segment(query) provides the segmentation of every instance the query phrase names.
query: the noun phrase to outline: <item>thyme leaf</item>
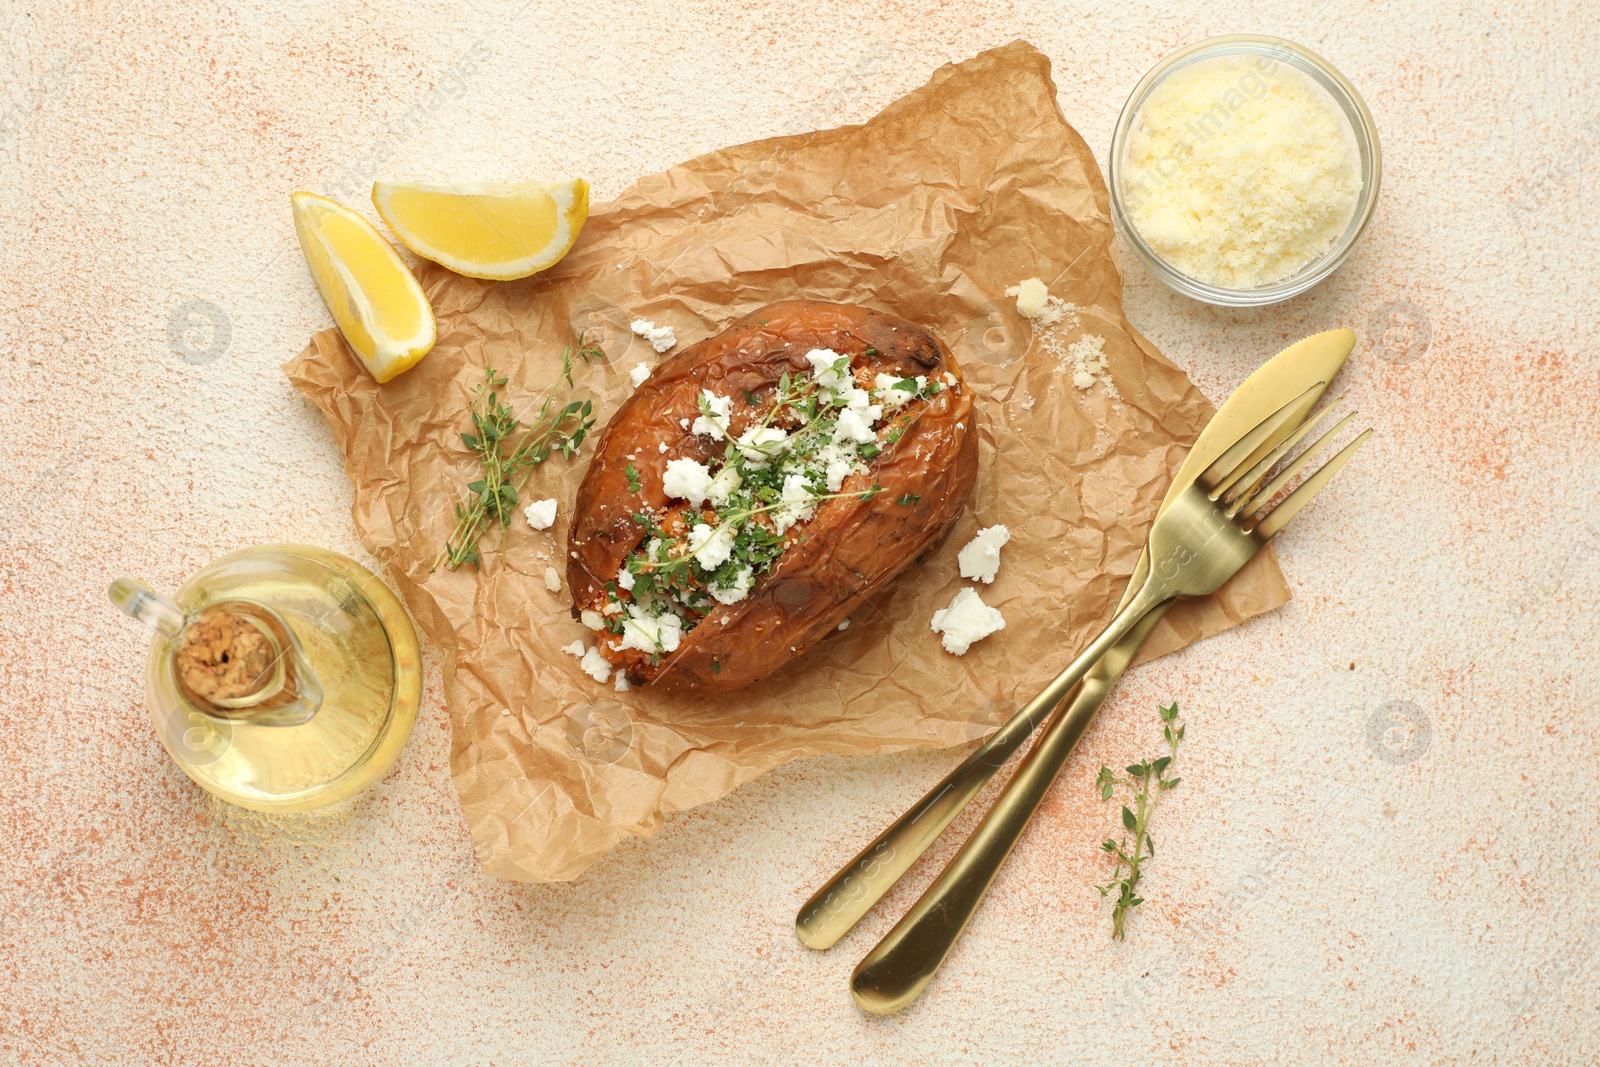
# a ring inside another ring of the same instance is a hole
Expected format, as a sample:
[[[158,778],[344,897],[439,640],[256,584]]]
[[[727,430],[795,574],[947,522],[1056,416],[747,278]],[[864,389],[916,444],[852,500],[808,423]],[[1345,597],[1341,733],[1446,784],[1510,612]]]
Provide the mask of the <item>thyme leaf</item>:
[[[463,445],[476,457],[480,476],[466,485],[468,500],[454,504],[455,527],[429,570],[444,564],[452,570],[465,563],[481,566],[480,539],[490,528],[509,523],[532,471],[554,452],[569,458],[577,453],[594,425],[592,400],[558,403],[558,392],[562,385],[573,386],[571,349],[563,351],[560,374],[546,392],[535,415],[526,426],[515,410],[501,399],[501,391],[509,381],[494,368],[486,368],[483,381],[475,387],[469,409],[473,432],[459,434]],[[580,359],[594,358],[590,346],[579,347]]]
[[[1162,795],[1179,784],[1180,778],[1167,777],[1185,733],[1185,726],[1179,718],[1179,706],[1175,703],[1159,709],[1168,755],[1129,765],[1125,768],[1127,777],[1120,777],[1107,766],[1102,766],[1096,780],[1102,800],[1111,800],[1119,785],[1129,792],[1129,803],[1121,805],[1120,820],[1126,832],[1120,840],[1106,839],[1099,847],[1113,857],[1112,881],[1096,887],[1103,898],[1114,895],[1112,938],[1124,939],[1126,917],[1131,910],[1145,901],[1137,892],[1144,862],[1154,857],[1154,843],[1148,827]]]

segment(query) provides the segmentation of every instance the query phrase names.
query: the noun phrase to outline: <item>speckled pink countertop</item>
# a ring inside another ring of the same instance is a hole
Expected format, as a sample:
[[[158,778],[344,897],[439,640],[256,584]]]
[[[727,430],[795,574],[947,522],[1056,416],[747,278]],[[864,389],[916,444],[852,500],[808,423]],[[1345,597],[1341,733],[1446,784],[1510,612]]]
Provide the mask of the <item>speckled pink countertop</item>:
[[[376,5],[111,3],[0,6],[0,1063],[137,1064],[747,1063],[1591,1064],[1600,1059],[1600,836],[1594,790],[1600,625],[1587,610],[1600,594],[1599,224],[1600,26],[1576,5],[1180,4],[732,4],[380,3]],[[1092,145],[1104,146],[1126,91],[1158,57],[1202,37],[1240,31],[1283,34],[1326,54],[1361,89],[1379,124],[1386,163],[1382,204],[1365,245],[1332,281],[1290,304],[1250,313],[1202,309],[1129,269],[1128,316],[1217,400],[1288,340],[1338,324],[1363,336],[1344,378],[1347,398],[1379,431],[1360,458],[1280,542],[1295,601],[1274,615],[1138,670],[1124,682],[931,990],[898,1018],[865,1017],[847,996],[848,971],[937,869],[929,866],[832,953],[803,950],[790,925],[806,893],[958,758],[949,752],[795,763],[618,850],[572,885],[521,886],[479,872],[448,775],[448,724],[434,664],[419,726],[398,768],[354,803],[306,818],[264,817],[212,801],[169,763],[142,710],[142,636],[105,603],[105,584],[124,572],[171,589],[217,554],[260,541],[309,541],[354,554],[349,489],[327,430],[277,368],[330,320],[307,278],[290,225],[287,194],[304,186],[359,204],[372,176],[589,176],[598,197],[709,147],[864,118],[948,61],[1024,36],[1052,56],[1063,109]],[[1163,809],[1145,904],[1118,945],[1094,888],[1111,813],[1092,793],[1094,768],[1146,754],[1157,703],[1177,699],[1191,722],[1182,788]]]

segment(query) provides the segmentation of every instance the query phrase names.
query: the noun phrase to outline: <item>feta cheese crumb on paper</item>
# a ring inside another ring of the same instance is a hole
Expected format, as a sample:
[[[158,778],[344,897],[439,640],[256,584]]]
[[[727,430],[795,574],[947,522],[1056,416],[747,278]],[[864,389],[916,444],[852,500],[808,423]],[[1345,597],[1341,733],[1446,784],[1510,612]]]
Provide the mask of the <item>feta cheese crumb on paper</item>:
[[[544,583],[547,590],[558,593],[561,589],[561,579],[559,574],[554,567],[546,567],[544,574]]]
[[[604,657],[597,646],[585,647],[581,640],[577,640],[560,650],[579,658],[580,669],[599,682],[604,683],[610,679],[612,668],[610,664]]]
[[[524,509],[524,514],[530,526],[536,530],[547,530],[554,524],[558,506],[556,498],[547,499],[532,501]]]
[[[639,362],[630,373],[630,379],[632,386],[636,389],[646,380],[651,376],[651,369],[645,362]]]
[[[656,327],[652,321],[637,318],[630,323],[630,328],[633,333],[647,340],[657,353],[665,353],[676,345],[675,333],[672,326]]]
[[[930,622],[933,632],[942,634],[942,645],[947,652],[956,655],[964,655],[972,644],[1004,628],[1006,623],[998,610],[985,604],[971,587],[964,587],[957,592],[949,607],[935,611]]]
[[[1053,326],[1066,322],[1071,330],[1079,325],[1079,307],[1050,294],[1044,283],[1039,278],[1030,278],[1006,289],[1004,295],[1016,297],[1016,308],[1019,314],[1044,326]]]
[[[850,624],[850,620],[846,618],[838,625],[837,630],[839,631],[843,631],[849,628]]]
[[[694,506],[705,502],[712,479],[709,469],[698,461],[686,458],[668,460],[663,480],[663,490],[667,496],[682,499]]]
[[[580,660],[580,668],[598,682],[605,683],[610,679],[612,668],[609,662],[605,659],[598,646],[590,646]]]
[[[989,584],[993,582],[1000,565],[1000,550],[1010,539],[1009,529],[1003,525],[996,525],[980,530],[958,554],[958,563],[961,577]]]
[[[623,671],[619,670],[616,675],[615,680],[615,691],[621,693],[629,692],[631,688]]]

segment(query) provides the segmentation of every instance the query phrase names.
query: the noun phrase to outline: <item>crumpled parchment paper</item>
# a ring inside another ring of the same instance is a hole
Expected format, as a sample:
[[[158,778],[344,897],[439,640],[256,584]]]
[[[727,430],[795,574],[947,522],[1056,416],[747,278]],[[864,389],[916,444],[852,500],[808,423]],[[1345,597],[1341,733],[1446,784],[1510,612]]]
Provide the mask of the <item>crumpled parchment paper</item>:
[[[860,754],[972,741],[1040,688],[1110,616],[1169,479],[1213,409],[1187,378],[1126,323],[1106,191],[1092,152],[1059,112],[1047,57],[1020,41],[948,67],[865,124],[730,147],[646,178],[592,214],[574,251],[554,268],[525,282],[483,283],[423,262],[417,272],[438,316],[438,344],[419,366],[386,385],[375,385],[331,329],[285,367],[291,382],[327,415],[355,487],[354,521],[364,544],[388,569],[415,618],[441,648],[453,727],[452,770],[481,863],[489,874],[524,881],[572,880],[625,837],[655,833],[667,813],[711,801],[784,761],[827,753]],[[674,327],[681,349],[764,304],[794,296],[870,304],[929,326],[950,345],[980,399],[981,473],[969,507],[950,535],[852,617],[850,625],[769,679],[732,695],[670,697],[643,687],[623,694],[591,680],[561,648],[591,634],[570,616],[569,590],[547,591],[546,567],[561,573],[571,504],[589,457],[553,458],[536,472],[523,497],[560,500],[557,526],[539,533],[522,522],[485,538],[483,569],[430,570],[475,467],[461,442],[471,390],[490,364],[508,376],[511,402],[530,407],[555,376],[563,349],[584,335],[603,346],[607,358],[577,369],[577,394],[593,396],[602,425],[630,390],[629,370],[664,359],[627,328],[636,316]],[[961,658],[944,653],[928,619],[961,588],[955,554],[977,529],[1001,522],[1012,531],[997,581],[978,590],[1009,622]],[[1002,292],[1033,275],[1082,308],[1080,328],[1061,336],[1101,335],[1120,401],[1097,385],[1083,391]],[[1289,590],[1266,552],[1213,599],[1175,607],[1145,647],[1148,659],[1285,603]]]

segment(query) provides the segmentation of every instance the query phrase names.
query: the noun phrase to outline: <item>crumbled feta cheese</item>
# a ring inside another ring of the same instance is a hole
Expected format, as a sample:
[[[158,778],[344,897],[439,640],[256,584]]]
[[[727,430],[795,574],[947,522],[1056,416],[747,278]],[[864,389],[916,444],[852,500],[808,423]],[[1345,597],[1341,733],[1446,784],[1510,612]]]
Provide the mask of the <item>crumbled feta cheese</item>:
[[[605,629],[604,617],[599,612],[592,609],[583,609],[580,616],[581,621],[583,625],[594,631],[599,631]]]
[[[711,527],[702,523],[697,523],[689,531],[689,549],[702,568],[708,571],[714,571],[731,556],[734,546],[731,530],[725,526]]]
[[[830,493],[835,493],[839,492],[844,481],[859,468],[863,466],[858,462],[853,462],[848,459],[835,459],[829,461],[826,467],[825,473],[827,488]]]
[[[722,469],[711,481],[706,491],[706,499],[713,507],[720,507],[727,503],[732,494],[737,491],[742,482],[741,476],[736,468],[729,466]]]
[[[560,576],[554,567],[546,567],[544,574],[544,583],[547,589],[552,592],[558,592],[562,589]]]
[[[881,415],[881,406],[875,405],[862,411],[852,408],[845,408],[840,411],[835,429],[836,439],[841,438],[861,443],[869,443],[875,440],[875,434],[871,426]]]
[[[635,577],[633,573],[624,566],[618,572],[615,579],[618,587],[624,590],[630,591],[634,588],[635,582]]]
[[[690,428],[690,420],[686,417],[679,419],[680,428],[687,430]]]
[[[838,625],[837,630],[839,631],[843,631],[849,628],[850,624],[850,620],[846,618]]]
[[[658,442],[658,454],[665,454],[668,449],[666,442]]]
[[[664,353],[676,345],[675,333],[672,326],[656,327],[652,321],[637,319],[630,322],[630,328],[633,333],[647,340],[657,353]]]
[[[604,657],[597,646],[589,648],[582,657],[579,665],[583,671],[600,683],[604,683],[609,680],[612,672],[612,666]]]
[[[530,502],[524,509],[526,519],[532,528],[538,530],[544,530],[550,528],[554,523],[558,505],[557,500],[552,498]]]
[[[844,400],[847,407],[858,410],[865,410],[869,407],[871,399],[869,391],[856,387],[849,387],[837,391],[838,398]]]
[[[615,691],[621,693],[629,692],[631,688],[623,671],[619,670],[616,675],[615,680]]]
[[[570,644],[561,648],[560,651],[578,657],[582,657],[585,652],[585,647],[582,640],[575,640]]]
[[[805,357],[813,368],[813,378],[818,385],[825,388],[831,388],[844,385],[849,381],[848,361],[846,357],[831,349],[812,349]],[[839,360],[847,360],[842,369],[839,364]]]
[[[770,459],[782,451],[789,434],[777,427],[751,427],[736,440],[744,459],[753,467],[765,467]]]
[[[659,616],[651,616],[635,606],[630,608],[632,615],[624,623],[622,649],[635,649],[648,653],[664,652],[669,653],[676,650],[681,639],[683,620],[677,614],[669,613]]]
[[[667,496],[685,500],[692,505],[698,505],[704,502],[712,477],[707,466],[693,459],[679,458],[668,461],[663,479],[663,490]]]
[[[901,406],[916,396],[926,385],[926,376],[918,376],[913,379],[900,379],[890,375],[881,373],[876,376],[874,383],[881,404],[886,408],[895,408]]]
[[[715,440],[724,440],[728,430],[732,401],[730,397],[719,396],[705,389],[701,395],[702,406],[713,413],[710,418],[703,414],[694,419],[691,430],[694,434],[708,436]]]
[[[816,508],[808,479],[804,473],[795,473],[785,476],[779,506],[771,512],[777,534],[782,534],[795,524],[810,518]]]
[[[608,602],[603,605],[601,611],[603,615],[610,616],[622,613],[622,605],[618,602],[613,600]]]
[[[858,470],[865,470],[865,466],[860,462],[857,444],[849,438],[836,438],[814,453],[814,461],[824,472],[828,493],[839,492],[844,480]]]
[[[753,570],[749,567],[742,567],[734,577],[733,584],[727,587],[711,586],[707,589],[720,604],[730,605],[746,598],[753,582]]]
[[[952,388],[956,387],[958,383],[953,373],[947,371],[943,376],[943,381],[946,386]]]
[[[935,611],[930,622],[933,632],[942,634],[942,645],[947,652],[956,655],[964,655],[972,644],[1004,628],[1006,623],[998,610],[985,604],[974,590],[964,586],[956,594],[949,607]]]
[[[630,373],[630,379],[632,386],[636,389],[646,380],[651,376],[651,369],[646,363],[640,362],[633,369]]]
[[[1010,533],[1005,525],[996,525],[980,530],[958,554],[958,563],[961,576],[988,584],[993,582],[1000,566],[1000,549],[1009,541]]]

